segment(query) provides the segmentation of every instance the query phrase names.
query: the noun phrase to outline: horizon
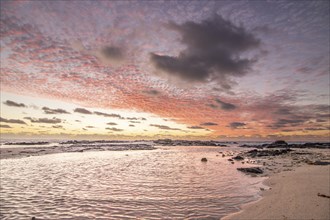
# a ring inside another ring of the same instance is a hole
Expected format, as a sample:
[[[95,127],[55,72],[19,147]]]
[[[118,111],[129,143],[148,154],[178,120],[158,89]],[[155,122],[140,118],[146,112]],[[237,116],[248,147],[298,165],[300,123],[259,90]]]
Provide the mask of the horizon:
[[[232,141],[273,141],[281,139],[290,142],[330,142],[330,111],[329,70],[330,66],[329,1],[174,1],[167,2],[151,1],[1,1],[0,98],[0,139],[113,140],[151,140],[164,139]]]

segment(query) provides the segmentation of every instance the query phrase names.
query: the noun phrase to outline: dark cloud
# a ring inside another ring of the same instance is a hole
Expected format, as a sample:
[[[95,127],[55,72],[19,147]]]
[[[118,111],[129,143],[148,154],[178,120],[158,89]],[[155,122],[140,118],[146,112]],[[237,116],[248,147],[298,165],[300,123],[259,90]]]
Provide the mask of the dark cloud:
[[[127,117],[124,119],[131,120],[139,120],[139,118],[135,117]]]
[[[146,120],[146,118],[140,117],[141,118],[133,117],[128,117],[124,118],[121,119],[124,119],[134,121],[142,120]],[[133,121],[133,123],[134,123],[134,122]]]
[[[108,122],[110,123],[107,123],[107,125],[113,125],[111,126],[116,125],[118,124],[113,122]]]
[[[131,123],[142,123],[139,121],[128,121]]]
[[[37,118],[39,119],[29,117],[25,117],[24,119],[28,119],[29,120],[33,123],[40,123],[55,124],[63,122],[61,120],[61,119],[56,118],[54,117],[50,119],[48,118]]]
[[[191,129],[206,129],[200,126],[191,126],[186,128]]]
[[[63,128],[63,126],[61,125],[54,125],[51,127],[56,128]]]
[[[86,126],[86,128],[96,128],[93,126]]]
[[[123,52],[121,48],[112,46],[107,46],[109,47],[106,47],[102,49],[101,48],[101,53],[105,58],[109,59],[113,59],[118,60],[123,59],[124,55],[123,56]]]
[[[243,127],[246,126],[246,124],[241,122],[233,122],[229,124],[229,128],[230,127],[233,129],[245,128]]]
[[[0,128],[13,128],[11,126],[7,125],[1,125],[0,123]]]
[[[295,127],[301,125],[306,122],[309,118],[304,118],[300,119],[296,118],[294,119],[280,119],[276,120],[276,122],[269,126],[269,127],[273,129],[277,129],[287,127]],[[294,118],[293,116],[292,118]]]
[[[21,103],[17,103],[13,101],[8,100],[5,102],[2,103],[8,106],[15,107],[27,107],[25,104]]]
[[[119,132],[124,130],[122,129],[120,129],[113,127],[109,128],[105,128],[108,130]]]
[[[182,130],[178,128],[172,128],[168,126],[164,125],[152,124],[149,125],[155,127],[156,127],[160,129],[167,130]]]
[[[135,127],[136,126],[132,124],[128,125],[131,127]]]
[[[75,112],[83,114],[91,114],[93,113],[88,110],[83,108],[77,108],[73,110],[75,111],[73,112]]]
[[[23,120],[15,119],[7,119],[0,117],[0,122],[10,123],[17,124],[26,124]]]
[[[240,56],[244,52],[256,48],[260,45],[260,41],[252,34],[247,32],[243,26],[237,26],[217,14],[209,19],[205,20],[200,23],[196,23],[191,21],[181,24],[177,24],[173,22],[166,24],[168,28],[177,32],[181,35],[181,42],[186,45],[186,49],[180,52],[178,56],[159,55],[151,52],[151,61],[157,69],[186,80],[191,81],[204,81],[209,78],[217,79],[221,82],[225,82],[229,76],[243,76],[249,71],[251,66],[256,60],[243,58]]]
[[[292,110],[288,108],[280,108],[274,112],[275,114],[282,115],[291,115],[292,114]]]
[[[206,122],[204,123],[199,124],[202,126],[217,126],[218,124],[217,123],[209,122]]]
[[[214,100],[219,104],[221,109],[228,111],[236,109],[237,107],[234,105],[233,104],[224,102],[219,99]]]
[[[94,114],[106,117],[109,117],[122,118],[119,114],[112,114],[104,113],[96,111],[94,111]]]
[[[49,114],[70,114],[70,113],[63,109],[52,109],[47,107],[43,107],[42,110],[44,110],[44,113]]]

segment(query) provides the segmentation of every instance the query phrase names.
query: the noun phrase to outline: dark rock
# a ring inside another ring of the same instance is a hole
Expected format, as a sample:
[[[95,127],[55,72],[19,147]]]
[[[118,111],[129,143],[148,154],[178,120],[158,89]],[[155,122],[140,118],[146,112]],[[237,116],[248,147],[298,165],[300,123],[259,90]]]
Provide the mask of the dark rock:
[[[255,157],[272,156],[276,156],[280,155],[285,154],[292,151],[291,149],[272,150],[259,150],[256,149],[246,152],[247,155],[251,157]]]
[[[228,161],[233,161],[233,159],[228,159]]]
[[[243,157],[238,155],[238,156],[233,157],[232,159],[237,160],[244,160],[244,158]]]
[[[271,144],[278,145],[288,145],[288,143],[283,140],[278,140],[274,142]]]
[[[309,164],[314,165],[330,165],[330,162],[324,161],[317,161],[313,162],[309,163]]]
[[[251,167],[247,168],[238,168],[236,169],[242,172],[247,173],[262,174],[263,172],[263,170],[258,167]]]
[[[319,193],[317,194],[319,197],[330,198],[330,196],[324,194]]]
[[[269,144],[255,145],[250,145],[244,144],[239,147],[252,148],[256,148],[260,149],[267,148],[313,148],[326,149],[330,149],[330,143],[317,143],[319,142],[313,143],[294,144],[289,144],[282,140],[280,140]]]
[[[201,161],[203,162],[207,162],[207,158],[202,158]]]

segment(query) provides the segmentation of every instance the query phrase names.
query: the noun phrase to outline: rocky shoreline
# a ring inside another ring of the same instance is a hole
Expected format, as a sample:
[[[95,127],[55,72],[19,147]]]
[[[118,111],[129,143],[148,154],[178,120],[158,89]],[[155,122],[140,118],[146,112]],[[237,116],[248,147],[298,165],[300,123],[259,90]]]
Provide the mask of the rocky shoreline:
[[[228,159],[231,163],[235,163],[250,164],[254,166],[248,167],[236,168],[240,171],[253,176],[268,176],[272,174],[277,173],[284,171],[290,171],[307,164],[308,165],[316,165],[321,166],[330,165],[330,150],[329,152],[330,144],[322,144],[321,148],[319,143],[308,143],[309,148],[301,147],[302,146],[308,146],[304,144],[297,145],[291,149],[292,145],[288,144],[285,144],[286,148],[282,143],[280,147],[274,148],[275,144],[273,143],[266,145],[262,148],[259,146],[249,146],[248,148],[254,147],[256,149],[243,151],[234,156],[233,154],[222,154],[223,157],[230,156],[232,157]]]

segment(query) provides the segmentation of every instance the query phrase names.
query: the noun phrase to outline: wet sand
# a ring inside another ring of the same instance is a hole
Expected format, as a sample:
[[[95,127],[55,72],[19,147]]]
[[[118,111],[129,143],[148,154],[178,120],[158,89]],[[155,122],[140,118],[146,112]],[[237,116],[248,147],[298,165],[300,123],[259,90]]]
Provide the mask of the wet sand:
[[[63,153],[76,152],[99,151],[112,151],[135,150],[151,150],[156,149],[152,145],[144,144],[100,144],[96,145],[86,144],[74,144],[70,145],[57,145],[49,147],[33,147],[11,148],[9,144],[7,148],[0,148],[0,159],[7,159],[27,157],[34,156],[39,156],[48,154]]]
[[[313,220],[330,220],[330,165],[315,165],[311,162],[320,160],[329,162],[329,150],[308,149],[303,151],[296,151],[286,155],[264,159],[259,163],[266,164],[262,168],[266,171],[266,175],[271,177],[264,182],[266,187],[261,189],[262,193],[262,198],[255,202],[243,206],[241,211],[222,218],[222,220],[252,220],[256,219],[263,220],[276,220],[280,219],[287,220]]]

